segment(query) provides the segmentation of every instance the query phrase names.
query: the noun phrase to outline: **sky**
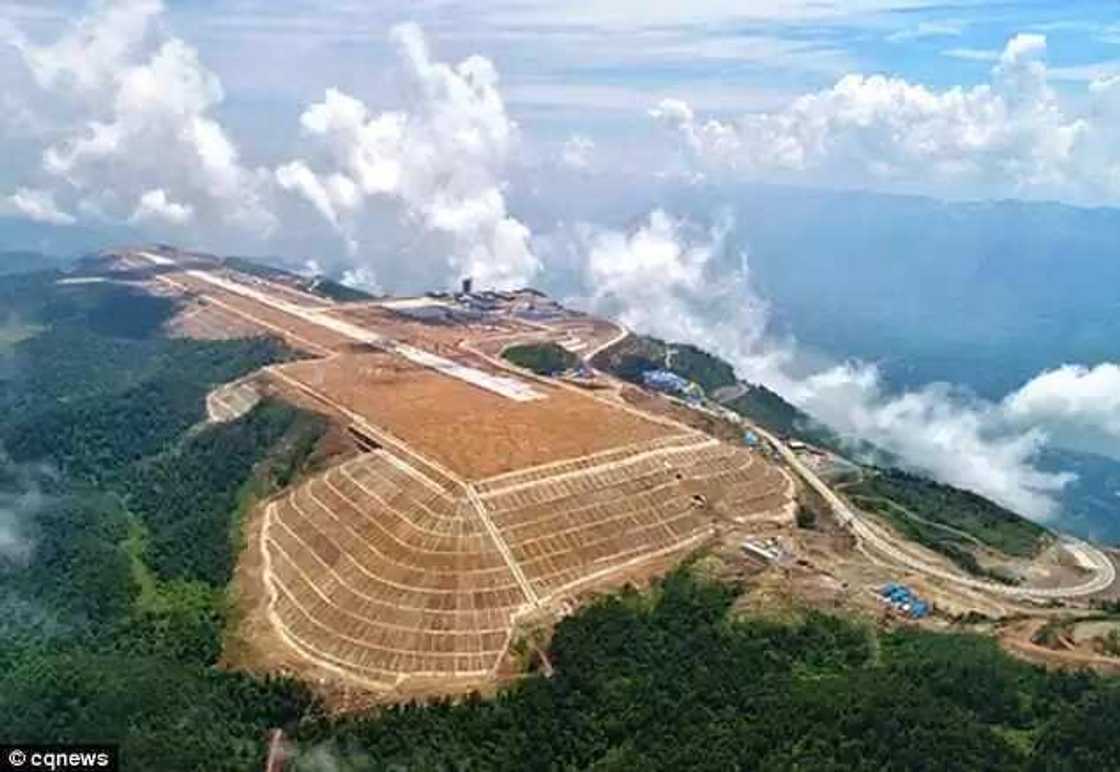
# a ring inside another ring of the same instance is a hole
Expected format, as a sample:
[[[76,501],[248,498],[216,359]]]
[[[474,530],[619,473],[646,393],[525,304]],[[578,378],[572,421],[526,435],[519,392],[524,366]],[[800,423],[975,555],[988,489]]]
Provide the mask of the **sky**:
[[[733,360],[742,376],[765,383],[837,428],[891,450],[913,468],[985,494],[1041,520],[1056,516],[1056,497],[1070,476],[1038,469],[1038,455],[1049,443],[1097,451],[1120,448],[1120,403],[1120,368],[1111,363],[1066,363],[1039,374],[1000,400],[979,400],[958,385],[941,383],[902,392],[887,387],[873,362],[809,360],[795,339],[774,332],[770,303],[755,292],[733,214],[717,193],[746,181],[924,195],[951,200],[1024,199],[1094,206],[1120,206],[1120,25],[1112,2],[925,2],[921,0],[724,0],[686,3],[415,0],[407,3],[238,0],[0,0],[0,215],[60,227],[127,226],[140,236],[230,254],[282,255],[307,272],[329,272],[376,291],[405,291],[451,285],[467,274],[480,286],[541,286],[582,307],[616,316],[637,328],[708,347]],[[648,192],[699,184],[716,192],[704,217],[668,211]]]

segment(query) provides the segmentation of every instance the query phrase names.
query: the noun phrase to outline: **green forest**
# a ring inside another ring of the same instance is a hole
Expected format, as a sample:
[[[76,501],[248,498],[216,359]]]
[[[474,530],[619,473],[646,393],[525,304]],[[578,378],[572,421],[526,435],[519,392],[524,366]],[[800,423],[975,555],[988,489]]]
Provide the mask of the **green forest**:
[[[57,286],[51,273],[0,279],[0,296],[27,334],[0,344],[0,524],[9,536],[0,552],[0,723],[5,737],[25,742],[118,742],[125,770],[261,770],[270,728],[282,727],[296,745],[292,769],[386,770],[580,769],[593,770],[1100,770],[1116,768],[1120,752],[1120,690],[1116,682],[1085,673],[1049,673],[1005,656],[990,639],[912,630],[878,631],[862,623],[807,611],[793,623],[734,612],[735,599],[752,588],[712,581],[687,565],[646,591],[626,590],[604,596],[560,623],[547,650],[556,674],[532,673],[495,697],[403,706],[330,718],[305,686],[284,677],[260,678],[217,667],[232,612],[227,594],[233,562],[241,545],[241,517],[252,502],[287,484],[306,466],[324,426],[318,417],[268,399],[235,422],[201,427],[206,389],[293,354],[268,339],[213,343],[164,339],[158,332],[174,304],[142,300],[130,289],[108,285]]]
[[[43,272],[0,280],[0,302],[21,327],[34,333],[0,344],[0,524],[10,537],[0,555],[0,724],[5,738],[23,741],[120,742],[126,770],[242,770],[262,767],[267,729],[292,724],[315,706],[306,689],[286,679],[260,679],[216,669],[229,610],[226,592],[240,539],[239,515],[254,499],[288,483],[324,429],[320,418],[268,400],[236,422],[198,429],[208,389],[292,354],[270,339],[211,342],[166,339],[158,331],[175,305],[117,285],[58,286],[56,274]]]

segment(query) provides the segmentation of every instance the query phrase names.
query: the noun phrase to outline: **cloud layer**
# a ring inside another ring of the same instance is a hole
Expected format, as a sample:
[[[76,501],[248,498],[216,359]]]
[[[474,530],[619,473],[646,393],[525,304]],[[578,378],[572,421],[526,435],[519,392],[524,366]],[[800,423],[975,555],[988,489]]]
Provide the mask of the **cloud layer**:
[[[1046,63],[1046,37],[1035,34],[1019,34],[1009,40],[992,68],[990,82],[970,88],[954,87],[939,91],[887,75],[847,74],[829,89],[801,96],[780,111],[746,115],[735,121],[698,118],[686,102],[667,98],[650,113],[678,134],[693,163],[706,173],[741,175],[765,179],[961,197],[1009,196],[1099,203],[1120,201],[1120,148],[1113,140],[1120,112],[1120,78],[1102,78],[1090,82],[1083,112],[1069,110],[1051,86]]]
[[[905,465],[946,482],[978,492],[1031,517],[1046,519],[1057,514],[1056,495],[1072,478],[1039,469],[1037,456],[1048,441],[1047,430],[1083,417],[1091,392],[1108,386],[1100,382],[1089,384],[1080,372],[1083,398],[1066,414],[1042,400],[1058,373],[1041,375],[1000,405],[979,400],[944,383],[898,394],[887,389],[875,365],[853,361],[825,367],[806,360],[794,340],[774,338],[769,326],[769,305],[751,289],[747,256],[740,255],[740,271],[730,275],[717,267],[719,256],[731,247],[732,223],[726,219],[705,230],[658,210],[626,232],[581,226],[577,253],[585,254],[585,294],[574,301],[598,312],[614,316],[632,328],[672,340],[691,342],[732,361],[741,377],[769,386],[846,437],[867,440],[898,457]],[[1099,381],[1120,377],[1120,367],[1099,374]],[[1120,406],[1111,407],[1120,430]]]
[[[1120,460],[1120,364],[1104,363],[1091,368],[1078,365],[1065,365],[1038,375],[1021,388],[1004,399],[1002,407],[1009,420],[1019,425],[1043,427],[1055,440],[1064,446],[1102,455]]]

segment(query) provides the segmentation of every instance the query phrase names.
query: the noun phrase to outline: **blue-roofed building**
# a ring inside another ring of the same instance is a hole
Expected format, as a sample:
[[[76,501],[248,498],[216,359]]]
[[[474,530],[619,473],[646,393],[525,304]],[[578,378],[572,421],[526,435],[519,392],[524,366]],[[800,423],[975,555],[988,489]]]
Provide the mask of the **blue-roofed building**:
[[[659,391],[699,397],[700,391],[698,386],[690,381],[670,371],[657,369],[658,370],[648,370],[642,373],[643,384],[648,388],[654,389]]]
[[[907,586],[895,583],[889,583],[880,590],[881,597],[897,611],[905,614],[916,620],[928,616],[932,609],[931,604],[922,600]]]

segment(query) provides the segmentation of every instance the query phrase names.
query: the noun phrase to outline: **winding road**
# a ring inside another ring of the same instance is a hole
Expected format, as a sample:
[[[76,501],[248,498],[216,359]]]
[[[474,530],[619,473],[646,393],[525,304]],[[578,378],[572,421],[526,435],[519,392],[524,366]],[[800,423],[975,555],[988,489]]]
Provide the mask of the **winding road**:
[[[796,454],[777,438],[755,425],[754,430],[773,445],[789,465],[818,493],[826,500],[840,522],[848,528],[860,542],[912,570],[959,585],[1011,597],[1043,600],[1082,597],[1095,594],[1109,588],[1116,580],[1116,566],[1106,554],[1092,545],[1069,536],[1061,536],[1062,546],[1093,576],[1080,584],[1067,587],[1040,588],[1036,587],[1003,585],[961,575],[929,563],[903,549],[879,526],[871,522],[851,507],[798,458]]]

